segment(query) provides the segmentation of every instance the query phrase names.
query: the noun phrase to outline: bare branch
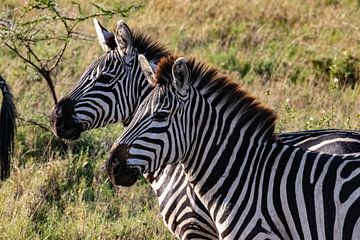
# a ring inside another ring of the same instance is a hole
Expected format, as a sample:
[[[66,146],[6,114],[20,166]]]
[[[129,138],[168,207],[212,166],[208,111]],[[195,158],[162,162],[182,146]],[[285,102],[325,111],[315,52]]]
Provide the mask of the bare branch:
[[[38,63],[42,66],[42,62],[41,61],[38,57],[34,52],[30,46],[29,43],[25,42],[23,42],[24,45],[30,54],[30,55],[34,57]]]
[[[30,65],[39,72],[41,72],[41,68],[40,68],[32,62],[26,58],[18,51],[16,47],[13,47],[6,43],[4,43],[6,47],[7,46],[10,49],[19,57],[25,62]]]
[[[63,56],[68,45],[68,41],[65,41],[63,47],[57,55],[58,56],[56,61],[53,65],[53,66],[49,68],[49,72],[53,71],[59,63],[63,57]]]
[[[20,126],[33,125],[37,126],[47,131],[48,131],[52,130],[49,128],[47,124],[39,123],[34,120],[28,120],[23,118],[19,116],[15,117],[24,123]]]
[[[2,43],[12,51],[26,63],[35,69],[44,79],[47,83],[55,104],[57,101],[52,73],[64,57],[70,41],[74,39],[87,40],[94,40],[94,37],[89,36],[85,33],[75,31],[75,28],[84,21],[96,17],[105,16],[110,18],[116,15],[127,16],[130,11],[139,9],[142,5],[132,5],[120,8],[112,9],[108,9],[96,4],[88,4],[96,10],[95,13],[84,13],[79,4],[75,2],[70,2],[77,7],[77,11],[65,11],[61,9],[55,0],[30,0],[21,8],[14,9],[7,12],[0,13],[0,43]],[[55,47],[54,51],[48,51],[42,47],[52,44]]]

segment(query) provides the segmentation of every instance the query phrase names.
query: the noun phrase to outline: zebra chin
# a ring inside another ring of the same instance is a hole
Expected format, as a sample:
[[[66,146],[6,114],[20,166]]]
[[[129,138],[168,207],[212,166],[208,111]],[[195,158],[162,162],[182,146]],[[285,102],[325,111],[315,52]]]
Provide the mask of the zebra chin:
[[[81,135],[81,131],[80,131],[76,129],[68,131],[69,130],[60,130],[56,129],[55,131],[53,128],[53,133],[59,138],[67,140],[75,140],[79,139]]]
[[[129,187],[135,184],[138,179],[140,175],[139,170],[135,168],[131,168],[126,165],[127,158],[129,157],[128,148],[129,150],[129,145],[121,144],[114,148],[110,152],[110,157],[106,163],[106,169],[108,176],[110,180],[114,185],[118,185],[122,186]]]

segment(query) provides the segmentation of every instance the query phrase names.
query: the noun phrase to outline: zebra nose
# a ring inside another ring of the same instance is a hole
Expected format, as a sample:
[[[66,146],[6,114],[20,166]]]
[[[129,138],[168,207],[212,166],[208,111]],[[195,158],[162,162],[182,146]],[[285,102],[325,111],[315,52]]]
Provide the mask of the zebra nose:
[[[109,178],[114,185],[131,186],[137,181],[139,173],[137,169],[129,168],[127,167],[126,162],[129,156],[128,152],[130,145],[125,144],[121,144],[114,147],[110,152],[110,157],[106,163],[106,170]]]
[[[51,128],[53,132],[57,137],[67,139],[75,139],[79,138],[82,130],[81,129],[81,125],[75,122],[74,116],[75,114],[74,106],[74,102],[72,100],[68,99],[63,99],[56,105],[51,115],[50,122]]]
[[[66,118],[74,114],[75,113],[74,108],[74,103],[72,100],[68,99],[63,99],[59,101],[59,102],[55,107],[54,112],[53,112],[57,118]]]

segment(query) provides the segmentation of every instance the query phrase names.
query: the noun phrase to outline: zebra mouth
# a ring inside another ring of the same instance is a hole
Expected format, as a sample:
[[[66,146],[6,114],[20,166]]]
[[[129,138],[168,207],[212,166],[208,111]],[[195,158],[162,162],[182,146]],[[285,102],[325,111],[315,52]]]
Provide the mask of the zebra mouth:
[[[69,123],[64,121],[62,122],[58,122],[54,124],[51,124],[52,126],[55,125],[55,127],[52,127],[52,129],[55,135],[60,138],[68,140],[75,140],[79,139],[83,130],[83,126],[79,123],[72,122],[71,124],[63,124],[65,123]]]
[[[129,145],[120,145],[112,152],[110,157],[109,159],[106,163],[106,170],[109,178],[114,185],[118,185],[122,186],[129,187],[136,183],[140,175],[139,169],[135,168],[129,168],[126,164],[126,160],[129,155],[128,152]]]
[[[108,176],[112,183],[117,186],[122,186],[129,187],[135,184],[140,174],[138,170],[138,169],[132,168],[128,168],[125,164],[121,164],[121,162],[119,162],[117,158],[113,159],[110,159],[106,164],[106,168]]]
[[[118,185],[126,187],[129,187],[135,184],[138,179],[139,173],[136,169],[125,169],[127,170],[118,171],[114,171],[113,174],[112,181],[114,185]]]
[[[50,122],[51,128],[54,134],[58,137],[63,139],[74,140],[79,138],[83,130],[83,126],[81,122],[76,118],[74,107],[74,101],[69,99],[63,99],[58,102],[51,114],[50,118]]]

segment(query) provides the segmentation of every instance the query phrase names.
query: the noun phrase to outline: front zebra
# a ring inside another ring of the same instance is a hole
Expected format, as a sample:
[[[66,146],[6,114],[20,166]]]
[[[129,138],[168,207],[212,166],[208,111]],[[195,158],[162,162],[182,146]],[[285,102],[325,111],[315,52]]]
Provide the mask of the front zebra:
[[[151,173],[168,164],[181,164],[194,190],[210,214],[222,239],[360,239],[360,156],[339,156],[310,152],[278,142],[274,136],[274,129],[276,117],[273,111],[261,106],[257,100],[241,89],[238,84],[230,81],[216,71],[192,60],[187,62],[181,58],[175,61],[175,57],[169,57],[160,61],[154,77],[148,65],[144,64],[148,79],[155,87],[139,107],[130,124],[121,137],[113,146],[107,165],[107,171],[113,182],[123,184],[122,180],[129,178],[136,178],[136,174]]]
[[[3,180],[9,177],[10,173],[10,164],[11,156],[13,152],[14,142],[14,138],[16,127],[16,108],[14,102],[13,97],[4,79],[0,75],[0,87],[3,96],[0,115],[0,179]]]

